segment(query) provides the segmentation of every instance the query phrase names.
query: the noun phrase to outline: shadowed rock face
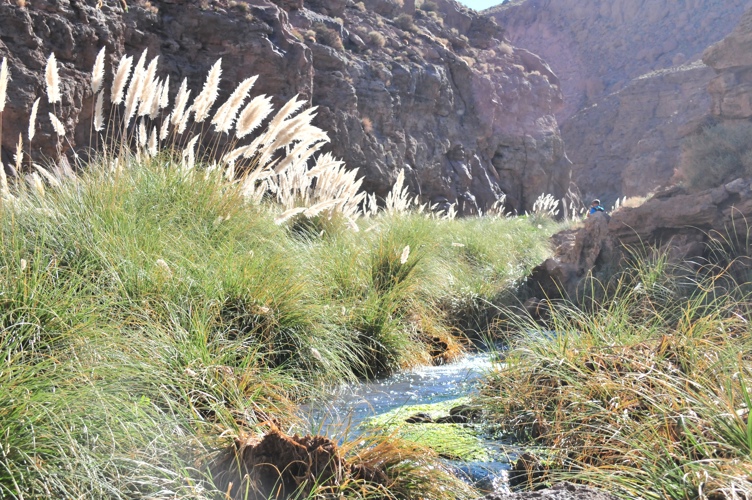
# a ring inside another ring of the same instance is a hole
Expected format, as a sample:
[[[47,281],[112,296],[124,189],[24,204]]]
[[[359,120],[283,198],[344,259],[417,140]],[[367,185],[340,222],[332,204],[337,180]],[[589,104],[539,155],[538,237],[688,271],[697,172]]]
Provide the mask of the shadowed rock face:
[[[714,69],[717,75],[709,85],[708,90],[712,98],[711,114],[718,120],[736,120],[752,118],[752,8],[744,14],[738,25],[729,36],[707,49],[703,55],[703,62]]]
[[[62,150],[88,144],[92,102],[87,77],[100,46],[107,45],[109,57],[107,86],[112,78],[110,69],[124,53],[137,55],[147,47],[151,56],[160,55],[160,78],[170,74],[174,94],[184,76],[196,94],[215,59],[223,58],[220,101],[227,97],[238,82],[251,75],[260,75],[253,94],[272,94],[277,105],[298,94],[320,108],[315,123],[330,133],[332,151],[365,177],[364,188],[385,196],[402,168],[413,191],[432,203],[457,202],[462,214],[487,209],[506,193],[508,209],[527,210],[543,191],[561,198],[568,188],[570,169],[554,114],[562,102],[557,78],[540,57],[502,43],[502,31],[494,22],[447,0],[434,1],[434,11],[415,10],[413,1],[367,0],[361,5],[341,0],[276,0],[154,1],[149,4],[130,2],[128,13],[112,0],[97,9],[95,0],[28,0],[26,8],[0,3],[0,57],[9,57],[12,79],[2,138],[3,162],[9,164],[20,132],[25,135],[32,102],[44,90],[43,71],[47,56],[54,51],[60,63],[64,102],[55,111],[74,139],[59,145]],[[54,156],[57,142],[48,120],[42,118],[32,148],[39,155]],[[43,98],[38,116],[45,117],[50,110]]]
[[[638,248],[667,247],[671,258],[678,260],[705,256],[708,251],[707,243],[711,237],[734,239],[728,235],[749,235],[748,221],[752,220],[752,180],[741,178],[709,190],[693,192],[678,186],[662,189],[638,207],[621,209],[610,215],[596,214],[588,218],[580,228],[565,231],[554,235],[555,255],[534,269],[530,281],[531,293],[538,296],[556,297],[562,294],[576,297],[583,279],[591,272],[597,274],[609,268],[616,269],[626,247]],[[743,15],[731,34],[705,51],[703,61],[717,73],[708,88],[712,99],[711,119],[725,124],[743,123],[752,117],[752,8]]]
[[[752,4],[747,0],[514,0],[488,11],[506,31],[513,44],[531,50],[545,59],[560,78],[565,107],[557,114],[568,154],[573,163],[573,181],[579,186],[584,198],[599,197],[610,205],[616,197],[644,195],[670,180],[678,159],[680,141],[707,113],[710,102],[705,89],[714,75],[698,61],[703,50],[729,33],[738,22],[745,8]]]

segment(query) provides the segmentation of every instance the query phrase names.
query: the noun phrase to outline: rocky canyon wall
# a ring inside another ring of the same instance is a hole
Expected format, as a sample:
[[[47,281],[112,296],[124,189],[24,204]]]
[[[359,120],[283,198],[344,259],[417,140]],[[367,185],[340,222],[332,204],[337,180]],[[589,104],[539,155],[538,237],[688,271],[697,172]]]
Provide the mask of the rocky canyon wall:
[[[641,205],[634,207],[623,207],[609,216],[605,214],[597,214],[588,218],[582,226],[556,235],[553,240],[557,248],[554,256],[536,268],[530,280],[531,292],[539,297],[554,297],[561,293],[574,297],[581,296],[584,277],[591,273],[604,278],[608,278],[608,270],[618,268],[625,247],[638,248],[665,247],[671,259],[678,261],[688,259],[693,262],[703,262],[709,252],[708,241],[714,238],[726,244],[736,244],[741,249],[745,248],[752,212],[752,181],[748,178],[738,178],[709,189],[693,191],[681,186],[674,186],[658,191]],[[715,71],[708,89],[712,99],[709,121],[729,126],[748,124],[752,117],[752,7],[744,13],[732,33],[706,50],[702,56],[704,63]],[[741,259],[734,266],[748,269],[748,260]]]
[[[573,180],[580,188],[584,198],[599,197],[611,203],[620,196],[643,196],[665,183],[671,178],[679,156],[681,141],[709,111],[710,99],[706,89],[715,74],[700,61],[700,55],[708,46],[729,34],[751,2],[747,0],[515,0],[488,11],[504,29],[513,44],[537,53],[547,61],[560,79],[565,104],[558,116],[568,155],[573,163]]]
[[[56,111],[73,139],[62,148],[87,146],[92,103],[88,85],[89,73],[100,46],[107,46],[111,68],[124,54],[137,54],[147,48],[150,56],[160,55],[161,78],[169,74],[174,88],[185,76],[196,91],[216,58],[224,59],[220,101],[225,98],[244,77],[260,75],[253,93],[272,95],[277,105],[298,93],[318,108],[317,124],[329,133],[332,151],[365,177],[364,188],[385,196],[400,170],[404,169],[411,189],[425,201],[441,204],[456,203],[463,214],[488,209],[506,193],[508,210],[528,210],[537,196],[543,192],[562,197],[568,187],[570,170],[555,116],[562,102],[558,79],[540,57],[502,42],[504,32],[492,21],[447,0],[427,0],[417,7],[411,0],[310,0],[170,0],[123,3],[105,0],[98,8],[95,0],[29,0],[22,2],[0,2],[0,57],[8,57],[12,77],[2,136],[2,159],[8,168],[19,133],[25,133],[32,101],[44,92],[44,63],[53,51],[61,66],[64,100]],[[55,140],[50,123],[43,121],[32,146],[38,157],[54,155]],[[44,117],[49,110],[43,98],[39,116]]]

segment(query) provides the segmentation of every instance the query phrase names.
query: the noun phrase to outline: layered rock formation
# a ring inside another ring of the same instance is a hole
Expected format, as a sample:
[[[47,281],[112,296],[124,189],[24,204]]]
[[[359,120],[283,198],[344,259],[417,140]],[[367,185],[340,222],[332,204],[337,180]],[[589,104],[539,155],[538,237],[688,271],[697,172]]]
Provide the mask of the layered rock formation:
[[[748,245],[749,223],[752,218],[752,180],[740,178],[715,188],[694,193],[680,186],[662,189],[638,207],[622,208],[611,215],[596,214],[588,218],[582,227],[554,235],[555,255],[534,270],[530,282],[532,294],[539,296],[557,297],[562,293],[577,298],[584,278],[590,273],[608,273],[608,269],[616,269],[626,247],[667,247],[671,258],[678,260],[707,256],[709,239],[716,237],[727,240],[741,238],[740,245]],[[743,16],[731,34],[705,51],[703,61],[717,73],[709,86],[712,103],[712,120],[728,125],[748,123],[752,117],[752,7]]]
[[[9,165],[19,133],[25,133],[32,101],[43,92],[43,70],[46,57],[54,51],[62,67],[63,103],[56,109],[74,140],[59,143],[45,119],[31,149],[52,157],[58,148],[87,145],[92,104],[87,78],[98,49],[106,44],[113,64],[125,53],[136,54],[148,48],[150,56],[160,55],[161,77],[169,74],[173,83],[187,77],[191,88],[198,89],[211,65],[220,57],[224,58],[220,101],[249,75],[261,75],[253,92],[273,95],[277,105],[298,93],[320,108],[316,123],[330,133],[332,151],[365,176],[364,188],[380,195],[386,194],[400,170],[405,169],[411,189],[432,203],[456,203],[464,214],[487,209],[506,193],[507,209],[526,210],[543,191],[562,197],[568,187],[570,170],[554,114],[562,102],[557,78],[538,56],[502,43],[502,30],[493,22],[448,0],[428,1],[418,10],[412,1],[372,0],[356,3],[344,0],[276,0],[172,0],[130,3],[128,12],[111,0],[97,9],[95,0],[29,0],[22,4],[0,2],[0,57],[9,57],[12,77],[9,107],[4,115],[3,162]],[[50,110],[43,98],[39,116]]]
[[[752,5],[748,0],[514,0],[489,11],[505,29],[512,43],[541,55],[560,78],[566,105],[558,115],[568,155],[573,162],[573,181],[580,187],[584,198],[597,196],[611,203],[620,196],[642,196],[668,181],[676,164],[681,140],[708,111],[709,100],[704,90],[714,74],[698,62],[704,48],[726,36],[738,22],[746,7]]]
[[[575,299],[581,296],[583,281],[589,273],[607,275],[618,268],[626,248],[668,247],[670,259],[677,261],[702,257],[708,252],[708,240],[713,237],[728,238],[729,234],[747,235],[748,229],[747,221],[752,220],[752,181],[743,179],[738,179],[723,186],[698,193],[690,193],[682,188],[675,187],[660,192],[641,206],[634,208],[623,208],[610,215],[599,213],[589,216],[582,227],[558,233],[553,239],[556,246],[555,255],[533,270],[530,281],[530,292],[539,298],[544,297],[552,298],[565,295]]]
[[[709,86],[708,90],[712,98],[711,114],[718,120],[724,121],[752,119],[752,8],[745,13],[740,22],[728,37],[708,48],[704,53],[702,58],[704,63],[713,68],[717,74]]]

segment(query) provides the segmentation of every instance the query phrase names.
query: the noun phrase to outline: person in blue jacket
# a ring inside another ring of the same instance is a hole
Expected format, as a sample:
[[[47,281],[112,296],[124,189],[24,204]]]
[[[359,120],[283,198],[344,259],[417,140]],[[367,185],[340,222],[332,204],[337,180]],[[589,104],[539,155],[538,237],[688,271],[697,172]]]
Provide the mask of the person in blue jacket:
[[[588,217],[592,214],[596,212],[605,212],[605,210],[600,204],[600,200],[598,199],[594,199],[591,204],[590,208],[588,212]]]

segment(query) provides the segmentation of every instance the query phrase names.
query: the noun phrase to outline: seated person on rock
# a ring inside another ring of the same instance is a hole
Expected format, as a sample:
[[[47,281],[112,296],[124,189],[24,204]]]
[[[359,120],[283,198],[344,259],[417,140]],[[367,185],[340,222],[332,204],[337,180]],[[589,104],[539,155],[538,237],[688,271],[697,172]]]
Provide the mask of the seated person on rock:
[[[589,217],[592,214],[596,212],[605,212],[605,210],[600,204],[600,200],[598,199],[594,199],[591,203],[587,216]]]

